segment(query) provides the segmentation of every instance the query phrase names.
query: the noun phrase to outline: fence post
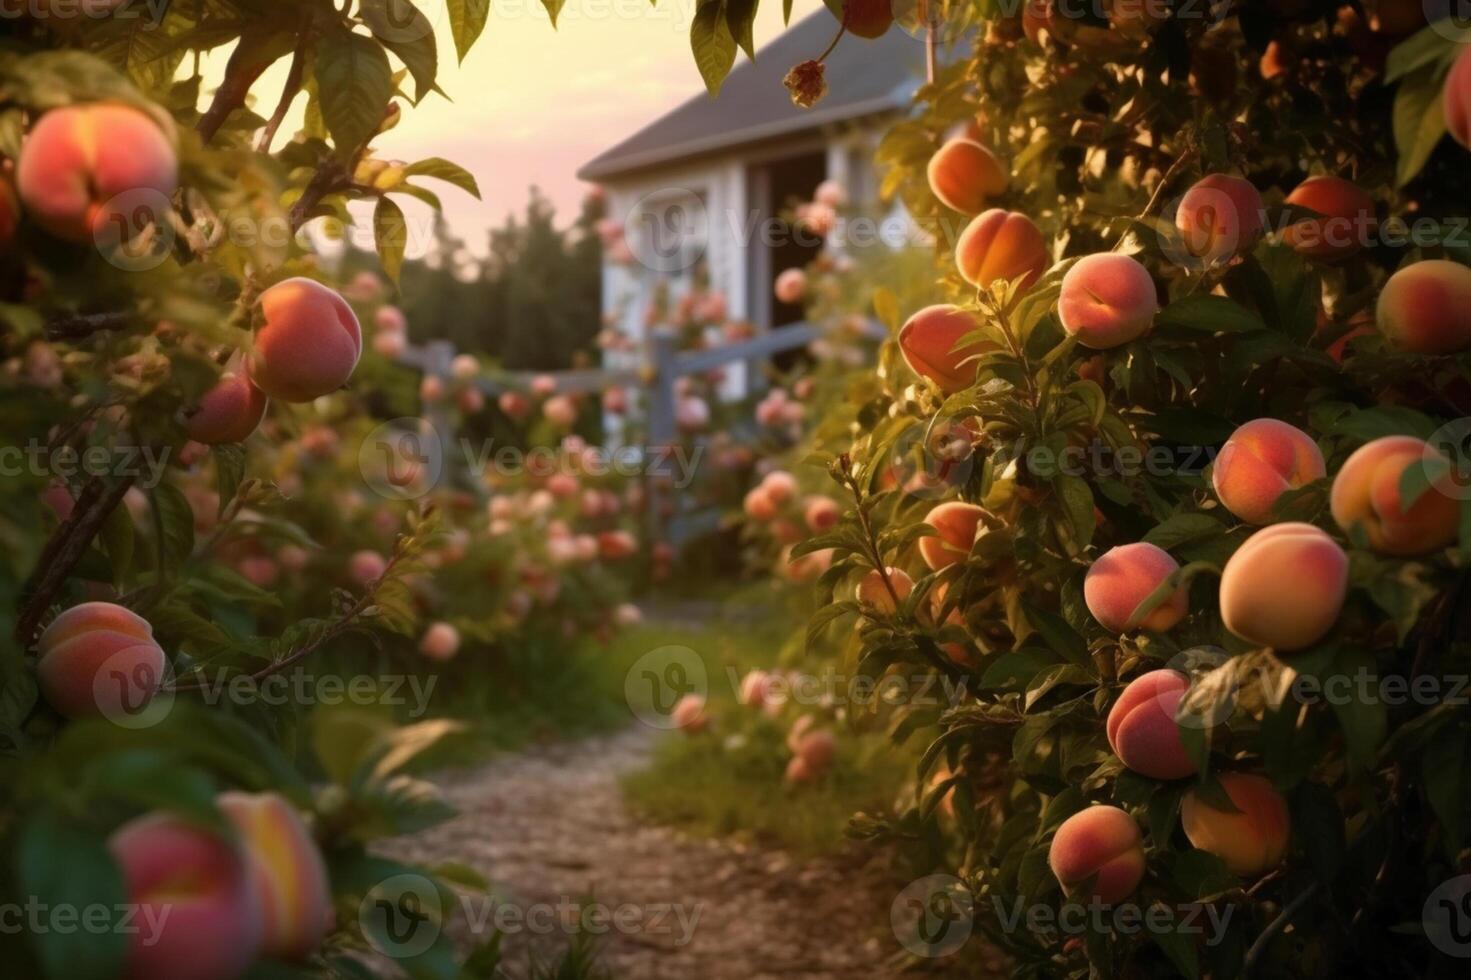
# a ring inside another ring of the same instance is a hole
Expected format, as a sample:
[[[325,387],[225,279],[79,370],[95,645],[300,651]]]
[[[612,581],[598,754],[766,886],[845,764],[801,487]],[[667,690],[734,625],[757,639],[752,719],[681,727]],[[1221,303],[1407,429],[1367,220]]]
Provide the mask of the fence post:
[[[648,411],[647,429],[648,439],[643,451],[644,467],[644,481],[650,540],[657,538],[665,523],[662,512],[665,496],[663,484],[652,471],[654,454],[667,453],[674,443],[676,432],[676,337],[671,331],[657,330],[651,333],[646,386]]]

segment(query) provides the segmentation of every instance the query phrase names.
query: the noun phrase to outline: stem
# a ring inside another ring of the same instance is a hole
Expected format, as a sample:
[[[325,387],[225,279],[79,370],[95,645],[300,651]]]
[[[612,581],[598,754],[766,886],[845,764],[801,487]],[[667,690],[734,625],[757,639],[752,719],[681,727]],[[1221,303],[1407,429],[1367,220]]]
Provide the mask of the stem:
[[[1272,939],[1285,928],[1293,916],[1305,906],[1316,894],[1319,888],[1319,881],[1313,881],[1295,898],[1291,901],[1257,938],[1247,953],[1244,964],[1244,972],[1250,972]]]
[[[230,115],[244,105],[252,86],[276,59],[271,53],[278,33],[271,32],[247,34],[242,38],[228,62],[224,79],[217,90],[209,108],[200,119],[196,128],[203,142],[209,144]]]
[[[264,154],[269,154],[271,145],[293,102],[301,90],[305,66],[305,43],[296,49],[280,101],[261,136],[257,146],[257,151]]]
[[[123,329],[133,321],[132,312],[110,312],[108,313],[84,314],[62,317],[47,324],[46,329],[47,339],[54,341],[63,341],[84,339],[96,333]]]

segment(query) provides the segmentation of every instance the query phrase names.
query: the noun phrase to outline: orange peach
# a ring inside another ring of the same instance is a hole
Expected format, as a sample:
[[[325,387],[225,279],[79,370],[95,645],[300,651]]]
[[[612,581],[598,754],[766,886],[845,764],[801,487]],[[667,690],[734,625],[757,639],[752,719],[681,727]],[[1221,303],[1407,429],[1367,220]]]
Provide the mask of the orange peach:
[[[1049,865],[1068,897],[1080,897],[1084,886],[1093,883],[1086,897],[1111,905],[1122,901],[1135,891],[1145,872],[1145,859],[1141,836],[1135,820],[1121,808],[1102,804],[1089,807],[1071,816],[1058,827],[1049,849]]]
[[[206,393],[187,416],[184,423],[185,431],[190,439],[208,445],[215,445],[242,442],[252,434],[262,421],[268,406],[268,398],[249,378],[226,372],[214,388]]]
[[[1165,780],[1179,779],[1196,773],[1199,769],[1186,751],[1176,719],[1180,703],[1190,684],[1188,676],[1175,670],[1163,669],[1149,672],[1133,680],[1125,689],[1107,717],[1106,732],[1110,746],[1126,767],[1147,777]]]
[[[979,366],[973,359],[979,354],[996,349],[996,345],[986,341],[975,342],[957,350],[956,346],[961,338],[979,329],[979,321],[970,313],[951,305],[941,304],[922,308],[908,319],[898,334],[898,344],[906,363],[917,374],[931,381],[946,394],[961,390],[975,383]]]
[[[1006,188],[1009,178],[1004,165],[987,147],[971,139],[957,138],[948,141],[931,156],[927,169],[929,185],[935,196],[947,207],[967,215],[974,215],[984,210],[987,200],[1002,193]]]
[[[984,522],[989,515],[981,506],[962,502],[946,502],[935,507],[925,516],[925,522],[935,529],[937,534],[920,538],[918,544],[920,556],[931,570],[940,570],[964,559],[969,553],[978,535],[984,532],[986,526]]]
[[[830,0],[829,5],[835,15],[839,17],[847,33],[866,39],[876,39],[886,34],[894,22],[894,9],[890,0]]]
[[[799,304],[804,298],[807,288],[807,277],[805,271],[800,268],[789,268],[778,275],[774,287],[774,295],[780,303],[791,305]]]
[[[1047,244],[1041,232],[1030,218],[1022,214],[995,208],[976,216],[961,234],[956,245],[957,268],[968,283],[981,288],[989,288],[997,279],[1008,282],[1020,280],[1023,290],[1033,284],[1050,265]]]
[[[800,756],[795,756],[789,760],[784,776],[785,781],[791,785],[812,783],[819,778],[820,774],[815,770]]]
[[[1400,268],[1386,282],[1377,301],[1376,319],[1379,330],[1398,348],[1415,353],[1437,355],[1455,353],[1471,347],[1471,268],[1454,261],[1434,259],[1417,262]]]
[[[1251,535],[1229,559],[1222,573],[1219,598],[1222,620],[1229,631],[1245,641],[1288,653],[1316,644],[1335,625],[1347,594],[1348,560],[1342,548],[1325,531],[1306,523],[1286,522],[1270,526]]]
[[[1265,208],[1260,194],[1254,185],[1245,179],[1224,174],[1209,174],[1193,185],[1182,198],[1176,214],[1175,223],[1190,254],[1213,266],[1251,251],[1263,234]]]
[[[151,624],[123,606],[105,602],[89,602],[70,608],[58,616],[41,635],[37,643],[37,680],[43,696],[58,712],[72,719],[100,715],[113,718],[139,710],[151,700],[165,681],[166,656],[153,637]]]
[[[1471,149],[1471,47],[1466,47],[1458,56],[1446,78],[1443,90],[1443,110],[1447,129],[1453,139],[1464,147]]]
[[[912,594],[914,584],[912,578],[901,569],[886,567],[885,572],[889,585],[885,585],[884,577],[875,569],[866,573],[855,588],[855,597],[860,606],[883,615],[892,615],[897,612],[898,606],[895,601],[895,594],[901,603]],[[891,594],[889,586],[894,590]]]
[[[797,480],[789,473],[783,470],[775,470],[765,476],[760,485],[770,497],[773,503],[778,506],[782,506],[793,500],[798,490]]]
[[[808,499],[804,511],[804,520],[809,530],[815,534],[822,533],[832,529],[842,517],[842,510],[837,501],[825,496],[815,496]]]
[[[1360,528],[1374,549],[1387,554],[1408,556],[1424,554],[1441,549],[1456,540],[1459,531],[1460,503],[1449,491],[1449,461],[1437,450],[1421,440],[1408,436],[1390,436],[1371,441],[1352,453],[1335,477],[1330,497],[1330,508],[1337,524],[1350,535]],[[1439,476],[1406,510],[1400,498],[1401,479],[1410,467],[1425,467],[1429,476]]]
[[[41,117],[23,144],[16,170],[18,193],[32,219],[48,233],[76,244],[109,243],[130,239],[142,229],[136,226],[136,212],[156,203],[161,206],[177,191],[178,163],[172,140],[153,118],[136,108],[114,103],[92,103],[55,108]]]
[[[1148,331],[1159,305],[1156,287],[1146,268],[1132,257],[1116,253],[1098,253],[1082,258],[1070,268],[1062,280],[1058,311],[1062,326],[1069,335],[1076,336],[1083,346],[1094,349],[1108,349],[1133,341]]]
[[[795,755],[804,760],[811,769],[819,773],[824,771],[832,764],[836,751],[836,744],[833,734],[825,729],[807,732],[798,740]]]
[[[272,286],[261,295],[258,306],[264,323],[257,332],[250,362],[250,379],[267,395],[288,402],[306,402],[338,390],[349,381],[363,350],[361,329],[354,311],[338,293],[307,278],[292,278]]]
[[[671,721],[674,728],[692,734],[703,732],[709,725],[705,699],[699,695],[689,694],[681,698],[675,705],[671,713]]]
[[[122,872],[130,905],[136,910],[139,928],[130,939],[124,974],[130,980],[234,980],[243,974],[262,949],[261,901],[247,856],[238,847],[208,831],[169,814],[154,813],[125,824],[110,837],[107,846]]]
[[[1367,193],[1350,181],[1334,176],[1316,176],[1303,181],[1286,198],[1287,203],[1316,212],[1322,218],[1306,218],[1289,226],[1283,234],[1283,241],[1301,254],[1311,258],[1328,261],[1343,259],[1356,253],[1367,244],[1375,219],[1375,203]]]
[[[1181,567],[1167,552],[1146,541],[1113,547],[1093,562],[1084,579],[1084,598],[1089,611],[1104,628],[1117,634],[1141,628],[1157,632],[1168,631],[1188,614],[1188,593],[1184,587],[1178,588],[1166,601],[1139,620],[1134,619],[1138,606]]]
[[[770,494],[764,486],[758,485],[746,493],[743,502],[743,508],[745,515],[753,520],[763,522],[770,521],[776,514],[777,507]]]
[[[365,549],[354,553],[349,560],[349,576],[360,585],[366,586],[380,579],[387,571],[387,560],[378,552],[369,549]]]
[[[1229,772],[1220,774],[1219,782],[1238,812],[1232,813],[1215,808],[1203,800],[1196,789],[1187,793],[1181,804],[1181,824],[1192,846],[1220,857],[1230,872],[1241,877],[1257,877],[1276,867],[1285,857],[1290,837],[1290,816],[1286,802],[1268,779],[1256,775]]]
[[[1325,477],[1326,470],[1322,453],[1309,435],[1284,422],[1270,418],[1260,418],[1244,424],[1235,430],[1216,459],[1212,473],[1213,488],[1227,510],[1246,523],[1261,525],[1271,523],[1274,505],[1283,494]]]
[[[250,794],[231,790],[216,798],[220,810],[235,827],[245,847],[260,903],[263,931],[262,951],[269,957],[291,961],[301,960],[319,948],[334,923],[331,888],[323,856],[296,807],[276,793]]]
[[[429,627],[421,638],[419,647],[422,654],[429,659],[442,662],[450,660],[458,653],[461,640],[459,632],[452,624],[444,622],[436,622]]]

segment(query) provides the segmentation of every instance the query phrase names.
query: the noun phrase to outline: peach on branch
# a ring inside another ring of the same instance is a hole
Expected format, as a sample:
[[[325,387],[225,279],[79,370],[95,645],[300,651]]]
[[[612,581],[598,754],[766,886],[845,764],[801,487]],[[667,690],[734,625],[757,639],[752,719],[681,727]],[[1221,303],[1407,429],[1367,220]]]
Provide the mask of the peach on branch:
[[[924,519],[937,533],[919,539],[918,546],[921,557],[931,570],[940,570],[964,559],[970,552],[979,534],[984,533],[986,526],[985,521],[990,515],[981,506],[963,502],[948,502],[935,506]]]
[[[901,569],[886,567],[882,576],[876,568],[866,573],[855,588],[855,597],[860,606],[883,615],[893,615],[899,610],[895,598],[901,603],[908,598],[913,591],[914,583],[911,577]]]
[[[1160,632],[1168,631],[1188,614],[1188,591],[1182,586],[1176,589],[1167,600],[1140,619],[1134,619],[1138,606],[1181,567],[1164,549],[1146,542],[1138,542],[1114,547],[1094,561],[1085,576],[1084,587],[1085,602],[1090,612],[1103,627],[1111,632],[1121,633],[1140,628]]]
[[[1346,461],[1335,478],[1330,497],[1330,509],[1337,524],[1349,535],[1361,529],[1375,551],[1402,556],[1422,555],[1444,547],[1456,540],[1459,531],[1460,503],[1450,491],[1450,463],[1441,452],[1421,440],[1408,436],[1391,436],[1374,440],[1357,449]],[[1401,488],[1406,472],[1415,466],[1423,469],[1425,488],[1407,509],[1403,503]]]
[[[1141,675],[1129,684],[1111,709],[1106,722],[1106,733],[1110,746],[1127,768],[1150,778],[1166,780],[1178,779],[1194,774],[1198,768],[1185,749],[1176,718],[1180,703],[1190,685],[1188,676],[1175,670],[1161,669]]]
[[[634,537],[630,532],[622,530],[601,531],[597,536],[599,554],[605,560],[613,561],[627,558],[633,555],[637,550],[637,543]]]
[[[756,521],[765,522],[770,520],[776,515],[777,507],[770,494],[763,485],[758,485],[746,493],[743,503],[743,509],[746,516]]]
[[[1329,261],[1343,259],[1356,253],[1369,243],[1369,236],[1375,220],[1375,207],[1373,199],[1354,183],[1336,176],[1324,175],[1309,178],[1297,186],[1286,198],[1286,203],[1318,213],[1322,218],[1305,218],[1290,225],[1283,233],[1283,241],[1306,257]]]
[[[1443,89],[1443,109],[1447,130],[1456,142],[1471,150],[1471,45],[1461,51],[1446,78]]]
[[[190,439],[207,445],[216,445],[242,442],[254,432],[264,417],[268,404],[267,396],[247,377],[227,371],[187,415],[184,422],[185,431]]]
[[[807,277],[805,271],[800,268],[788,268],[778,275],[774,287],[774,295],[779,302],[790,305],[798,304],[803,300],[807,289]]]
[[[802,756],[794,756],[789,762],[784,773],[784,780],[790,784],[806,784],[816,781],[820,775]]]
[[[1224,174],[1209,174],[1193,185],[1182,198],[1174,220],[1188,252],[1211,266],[1250,252],[1262,236],[1264,228],[1265,208],[1260,194],[1254,185],[1245,179]]]
[[[360,585],[365,586],[372,584],[382,577],[387,572],[388,562],[380,553],[369,549],[365,549],[354,553],[349,560],[349,573],[351,578]]]
[[[138,711],[152,699],[164,683],[166,659],[147,621],[123,606],[105,602],[88,602],[71,608],[60,614],[42,633],[37,643],[37,680],[43,696],[52,707],[71,719],[101,714],[111,718]]]
[[[459,631],[452,624],[444,622],[436,622],[429,627],[421,638],[419,648],[421,653],[429,659],[441,662],[451,660],[459,651],[461,639]]]
[[[302,960],[319,948],[334,923],[330,884],[324,858],[296,807],[276,793],[252,794],[230,790],[217,798],[219,809],[234,826],[244,845],[260,904],[262,927],[262,950],[267,956],[288,961]]]
[[[1449,260],[1433,259],[1416,262],[1398,269],[1386,282],[1377,301],[1376,320],[1380,331],[1398,348],[1415,353],[1436,355],[1455,353],[1471,347],[1471,267]]]
[[[1099,804],[1089,807],[1071,816],[1058,827],[1049,849],[1049,865],[1068,897],[1078,897],[1088,882],[1094,883],[1087,897],[1108,905],[1119,903],[1133,893],[1144,876],[1145,859],[1141,835],[1133,817],[1119,807]]]
[[[840,19],[846,32],[865,39],[876,39],[884,35],[894,22],[894,9],[890,0],[828,0],[829,9]]]
[[[1133,341],[1149,330],[1158,307],[1158,295],[1153,281],[1145,267],[1132,257],[1116,253],[1098,253],[1084,257],[1071,267],[1063,278],[1058,305],[1059,318],[1066,332],[1076,337],[1083,346],[1094,349],[1108,349]]]
[[[256,334],[250,361],[250,379],[266,394],[285,402],[304,403],[340,389],[350,378],[362,353],[362,332],[354,311],[338,293],[308,278],[292,278],[270,287],[260,296],[259,309],[263,322]]]
[[[927,168],[929,186],[937,198],[947,207],[967,215],[977,214],[985,209],[987,200],[1001,194],[1006,188],[1009,177],[1003,164],[985,145],[967,138],[957,138],[948,141],[932,155]]]
[[[760,484],[778,507],[782,506],[794,499],[798,489],[797,481],[791,474],[783,470],[775,470],[765,476]]]
[[[966,281],[979,288],[988,288],[998,280],[1009,282],[1020,280],[1021,288],[1026,289],[1039,278],[1049,265],[1047,244],[1041,232],[1028,216],[996,208],[984,212],[973,219],[960,236],[956,245],[956,260],[958,269]]]
[[[808,499],[804,512],[804,520],[809,530],[815,534],[822,533],[832,529],[839,521],[842,515],[842,510],[838,502],[827,496],[815,496]]]
[[[175,816],[158,813],[138,818],[118,829],[109,839],[108,848],[121,870],[130,906],[137,910],[137,922],[153,924],[132,934],[126,958],[126,976],[131,980],[233,980],[241,976],[261,951],[263,932],[261,900],[247,855],[233,843]]]
[[[832,732],[825,730],[808,731],[798,740],[795,755],[800,758],[814,771],[820,773],[824,771],[832,764],[836,751],[836,743]]]
[[[1257,775],[1227,772],[1218,776],[1219,782],[1238,812],[1233,813],[1220,810],[1205,801],[1196,789],[1187,793],[1181,805],[1181,824],[1192,846],[1220,857],[1230,872],[1241,877],[1258,877],[1280,864],[1285,856],[1290,836],[1290,817],[1286,802],[1268,779]]]
[[[1275,524],[1256,532],[1230,557],[1222,573],[1219,599],[1222,619],[1228,630],[1243,640],[1285,652],[1300,650],[1319,641],[1335,625],[1346,597],[1349,560],[1341,547],[1324,531],[1308,523],[1288,522]]]
[[[136,226],[137,216],[154,204],[164,206],[178,187],[178,162],[172,140],[154,119],[137,108],[115,103],[92,103],[55,108],[41,117],[23,144],[16,170],[18,194],[31,218],[49,234],[77,244],[131,240],[142,229]],[[163,214],[152,214],[152,220],[164,220]]]
[[[1244,424],[1233,432],[1215,461],[1212,473],[1213,488],[1227,510],[1243,522],[1260,525],[1271,523],[1274,505],[1283,494],[1325,477],[1326,469],[1321,451],[1309,435],[1286,423],[1272,418],[1260,418]]]
[[[921,309],[909,318],[898,333],[898,344],[906,363],[917,374],[929,380],[947,394],[964,389],[975,382],[979,366],[974,359],[977,355],[997,348],[995,344],[984,341],[969,344],[957,351],[956,346],[962,338],[978,330],[979,322],[972,314],[952,305],[940,304]]]

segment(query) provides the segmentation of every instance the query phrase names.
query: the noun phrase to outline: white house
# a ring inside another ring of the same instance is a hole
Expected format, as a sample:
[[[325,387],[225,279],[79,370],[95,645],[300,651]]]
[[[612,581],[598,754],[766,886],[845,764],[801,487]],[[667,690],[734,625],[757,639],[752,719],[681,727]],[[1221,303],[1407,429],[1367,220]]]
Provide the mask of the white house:
[[[810,235],[796,236],[776,216],[795,202],[809,200],[820,182],[833,178],[846,186],[852,206],[872,212],[877,208],[877,181],[873,166],[874,149],[887,123],[907,109],[924,76],[924,44],[897,27],[876,41],[846,36],[826,61],[830,93],[812,109],[794,107],[782,80],[791,67],[820,53],[834,37],[835,19],[824,9],[802,20],[733,69],[717,98],[702,92],[595,158],[579,171],[580,178],[603,186],[612,220],[621,224],[635,262],[606,260],[603,275],[604,318],[634,340],[644,339],[648,309],[661,287],[675,300],[690,289],[697,274],[707,275],[710,287],[726,296],[729,319],[748,321],[760,332],[801,320],[802,309],[777,302],[771,291],[774,275],[782,269],[807,264],[819,248]],[[726,396],[738,396],[748,389],[740,370],[731,373]],[[614,354],[607,367],[628,367]]]

